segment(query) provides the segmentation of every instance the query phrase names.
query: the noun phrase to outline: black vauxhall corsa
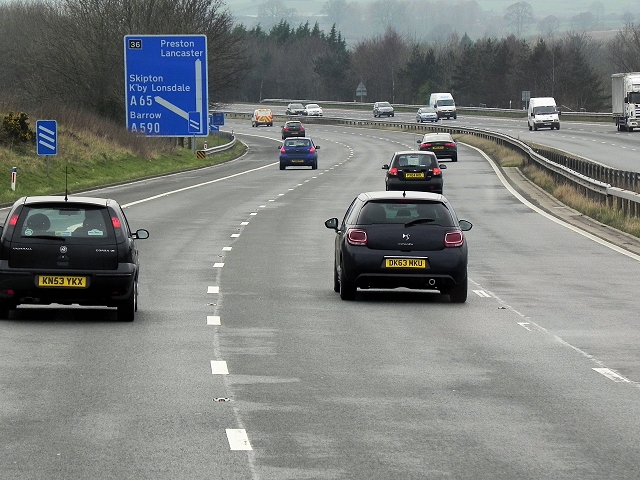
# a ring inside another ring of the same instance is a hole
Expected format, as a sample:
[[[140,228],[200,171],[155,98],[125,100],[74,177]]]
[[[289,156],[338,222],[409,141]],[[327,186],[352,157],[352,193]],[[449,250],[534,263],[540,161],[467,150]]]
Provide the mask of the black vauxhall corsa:
[[[326,221],[325,226],[336,231],[334,255],[334,289],[343,300],[354,300],[358,289],[378,288],[389,289],[403,287],[414,289],[438,290],[455,303],[464,303],[467,298],[467,273],[468,251],[464,232],[472,229],[472,224],[465,220],[459,220],[447,199],[443,195],[423,192],[396,192],[383,191],[362,193],[355,198],[347,210],[342,223],[336,217]]]
[[[117,307],[117,316],[119,321],[133,321],[137,307],[137,289],[139,270],[138,252],[134,240],[148,238],[149,232],[143,228],[132,233],[122,209],[115,200],[89,197],[42,196],[38,197],[23,197],[14,203],[0,232],[0,318],[7,319],[10,311],[21,304],[72,304]]]

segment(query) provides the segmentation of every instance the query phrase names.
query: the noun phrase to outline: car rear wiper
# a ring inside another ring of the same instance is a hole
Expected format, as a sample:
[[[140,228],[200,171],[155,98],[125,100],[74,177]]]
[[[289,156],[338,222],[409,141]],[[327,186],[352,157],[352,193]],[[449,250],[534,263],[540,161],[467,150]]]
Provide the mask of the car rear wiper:
[[[23,235],[22,238],[28,238],[47,239],[65,241],[65,237],[52,235],[29,235],[27,236]]]
[[[417,224],[421,224],[434,222],[436,221],[435,219],[427,218],[419,218],[406,223],[405,223],[404,227],[409,227]]]

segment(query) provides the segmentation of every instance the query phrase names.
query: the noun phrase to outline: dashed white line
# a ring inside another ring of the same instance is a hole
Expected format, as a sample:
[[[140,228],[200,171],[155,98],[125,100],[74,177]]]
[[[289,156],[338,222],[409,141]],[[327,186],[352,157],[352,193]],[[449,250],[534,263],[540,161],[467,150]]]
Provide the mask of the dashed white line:
[[[241,235],[238,233],[233,233],[235,234],[231,234],[231,238],[237,238]]]
[[[247,221],[242,222],[240,224],[241,226],[245,226],[249,224],[249,222]]]
[[[247,434],[245,429],[226,429],[226,433],[229,444],[231,450],[252,450]]]
[[[213,268],[220,268],[224,267],[224,263],[222,262],[218,262],[213,264]]]
[[[209,286],[207,290],[207,293],[210,294],[218,294],[219,292],[219,286]]]
[[[209,363],[211,363],[211,368],[212,374],[217,375],[228,375],[229,373],[226,361],[215,361],[213,360]]]
[[[207,316],[207,325],[221,325],[221,323],[220,316]]]
[[[224,251],[231,251],[232,249],[232,247],[230,246],[226,246],[221,249]]]

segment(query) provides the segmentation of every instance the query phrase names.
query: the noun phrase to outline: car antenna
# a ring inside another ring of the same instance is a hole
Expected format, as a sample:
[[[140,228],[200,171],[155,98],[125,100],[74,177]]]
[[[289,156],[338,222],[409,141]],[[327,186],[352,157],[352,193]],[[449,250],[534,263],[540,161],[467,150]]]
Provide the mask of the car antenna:
[[[68,166],[69,165],[65,166],[65,196],[64,200],[67,201],[68,201]]]

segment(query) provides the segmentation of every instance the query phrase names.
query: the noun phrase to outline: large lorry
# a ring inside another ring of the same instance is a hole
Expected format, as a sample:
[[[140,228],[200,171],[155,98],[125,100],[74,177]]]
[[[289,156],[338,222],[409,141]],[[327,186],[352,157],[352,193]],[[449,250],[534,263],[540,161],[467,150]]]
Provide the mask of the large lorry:
[[[451,118],[456,119],[457,115],[455,103],[454,99],[451,93],[432,93],[429,101],[429,105],[434,108],[439,118]]]
[[[546,127],[552,129],[560,129],[559,112],[556,105],[555,99],[552,97],[534,97],[529,99],[529,104],[527,114],[528,126],[529,130],[537,130],[540,128]]]
[[[618,73],[612,75],[612,110],[614,121],[618,131],[625,130],[630,132],[639,127],[640,113],[640,72],[631,72],[629,73]]]

